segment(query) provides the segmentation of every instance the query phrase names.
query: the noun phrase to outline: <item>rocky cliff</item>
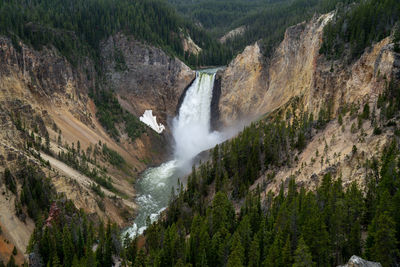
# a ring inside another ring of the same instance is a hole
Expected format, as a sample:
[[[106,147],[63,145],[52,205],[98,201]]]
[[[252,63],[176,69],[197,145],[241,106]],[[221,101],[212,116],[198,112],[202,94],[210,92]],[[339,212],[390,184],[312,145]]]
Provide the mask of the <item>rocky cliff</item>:
[[[178,100],[185,88],[195,77],[195,72],[178,59],[170,57],[160,49],[143,44],[137,41],[133,37],[128,37],[123,34],[116,34],[102,43],[102,55],[107,77],[110,84],[120,97],[120,101],[122,105],[136,115],[141,116],[146,109],[152,109],[154,115],[161,119],[161,122],[166,126],[168,117],[175,114],[176,107],[178,104]]]
[[[164,122],[175,114],[175,109],[179,98],[186,85],[194,78],[194,72],[180,61],[169,56],[157,48],[142,44],[129,37],[119,34],[105,41],[102,45],[102,58],[106,80],[95,71],[94,62],[89,58],[81,58],[79,62],[73,65],[53,47],[44,47],[39,51],[22,43],[15,44],[8,38],[0,37],[0,217],[0,223],[4,240],[15,245],[20,252],[24,253],[34,226],[33,220],[28,217],[22,221],[17,215],[17,203],[22,181],[15,180],[18,188],[16,194],[10,191],[4,182],[3,172],[7,167],[13,173],[18,170],[20,162],[28,162],[38,167],[44,175],[51,178],[51,183],[57,193],[73,200],[77,208],[81,208],[91,215],[106,220],[111,217],[119,226],[127,225],[134,215],[136,209],[133,184],[139,173],[152,164],[157,164],[163,160],[166,154],[166,138],[158,135],[149,128],[138,138],[133,141],[123,132],[119,141],[111,138],[96,118],[96,106],[87,94],[92,88],[115,89],[122,107],[139,117],[147,109],[151,109]],[[121,155],[125,163],[121,166],[117,167],[110,156]],[[104,144],[117,154],[105,154]],[[78,161],[60,157],[69,154]],[[3,243],[0,243],[0,261],[3,254]],[[106,179],[107,183],[98,180],[99,174]],[[19,257],[16,261],[22,263],[23,259]]]
[[[220,115],[220,119],[223,124],[228,126],[233,125],[239,120],[245,118],[249,119],[263,112],[257,110],[264,107],[262,105],[267,88],[267,79],[268,75],[266,61],[260,50],[259,44],[256,44],[246,47],[244,51],[235,58],[221,75],[221,94],[219,103]]]
[[[328,100],[332,101],[334,111],[345,103],[350,103],[357,101],[363,102],[367,99],[376,98],[377,94],[384,88],[385,78],[392,77],[397,65],[395,61],[396,55],[393,51],[390,38],[385,39],[366,51],[360,59],[349,65],[343,60],[329,61],[319,54],[324,26],[333,18],[334,12],[320,16],[316,16],[309,22],[304,22],[287,29],[283,40],[270,58],[264,58],[257,43],[248,47],[232,61],[222,76],[222,93],[220,102],[221,120],[225,125],[231,124],[235,121],[249,115],[259,116],[277,109],[296,97],[300,98],[305,110],[309,110],[316,114]]]
[[[399,79],[399,69],[400,55],[393,50],[393,42],[391,37],[386,38],[367,49],[360,58],[350,64],[344,59],[332,61],[319,54],[322,41],[323,28],[334,15],[331,13],[320,16],[316,16],[309,22],[304,22],[287,29],[283,40],[270,58],[264,58],[257,43],[247,47],[228,67],[222,75],[222,85],[219,106],[221,122],[226,126],[234,124],[238,121],[263,116],[271,116],[278,115],[289,123],[293,118],[284,114],[293,113],[299,115],[305,112],[313,113],[314,120],[327,113],[330,121],[321,131],[312,133],[311,140],[303,151],[297,154],[295,164],[274,171],[274,179],[268,183],[265,190],[278,191],[281,183],[286,184],[292,175],[296,176],[297,183],[313,190],[323,175],[329,172],[335,177],[343,177],[343,184],[350,184],[353,180],[365,186],[365,171],[360,163],[375,156],[391,138],[394,129],[389,129],[378,135],[374,134],[374,126],[371,122],[359,123],[356,115],[345,115],[338,121],[338,115],[341,111],[352,108],[355,114],[362,112],[362,107],[367,104],[376,117],[380,115],[376,107],[379,94],[383,92],[392,78]],[[263,174],[254,186],[265,181],[266,177],[272,174]],[[353,147],[357,147],[357,154],[352,151]]]

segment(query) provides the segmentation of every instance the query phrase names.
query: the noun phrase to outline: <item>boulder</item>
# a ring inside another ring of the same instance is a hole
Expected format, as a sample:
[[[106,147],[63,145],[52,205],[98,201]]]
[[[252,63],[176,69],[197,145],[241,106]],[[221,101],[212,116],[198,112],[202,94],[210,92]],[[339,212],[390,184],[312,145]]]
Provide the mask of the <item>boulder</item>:
[[[339,266],[336,267],[382,267],[382,265],[381,264],[377,262],[373,262],[365,260],[358,256],[354,255],[350,258],[350,259],[347,264]]]

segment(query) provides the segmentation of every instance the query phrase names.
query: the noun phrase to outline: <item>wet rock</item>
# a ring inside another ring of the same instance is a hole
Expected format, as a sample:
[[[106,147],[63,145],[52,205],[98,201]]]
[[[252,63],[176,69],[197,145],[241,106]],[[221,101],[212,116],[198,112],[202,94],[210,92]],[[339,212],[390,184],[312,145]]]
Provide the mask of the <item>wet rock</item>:
[[[210,123],[211,127],[211,130],[218,130],[218,129],[221,125],[220,119],[219,100],[220,102],[221,92],[222,72],[218,71],[216,75],[214,83],[212,99],[211,104],[211,119]]]

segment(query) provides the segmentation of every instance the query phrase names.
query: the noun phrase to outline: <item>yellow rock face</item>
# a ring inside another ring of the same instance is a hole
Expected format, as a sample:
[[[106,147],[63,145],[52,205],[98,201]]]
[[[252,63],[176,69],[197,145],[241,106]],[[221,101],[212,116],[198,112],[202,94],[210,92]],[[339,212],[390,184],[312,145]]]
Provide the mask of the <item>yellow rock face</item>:
[[[244,117],[256,115],[258,111],[257,109],[261,106],[267,87],[267,74],[263,56],[260,51],[259,45],[257,43],[253,45],[246,47],[245,50],[234,59],[222,75],[220,107],[221,121],[226,125],[234,124],[233,122]]]
[[[322,41],[323,27],[334,17],[332,12],[319,17],[315,17],[308,23],[304,22],[287,29],[283,40],[269,59],[263,56],[257,43],[248,47],[239,55],[235,58],[222,75],[222,83],[220,104],[221,120],[224,125],[231,125],[237,120],[259,116],[281,107],[294,97],[299,97],[304,110],[317,114],[319,110],[329,99],[333,101],[334,111],[343,103],[348,103],[356,101],[363,102],[367,99],[373,101],[384,87],[385,77],[389,79],[392,75],[394,63],[394,57],[393,52],[390,48],[390,38],[386,38],[369,49],[355,62],[349,65],[342,60],[334,61],[328,61],[319,52]]]
[[[291,109],[297,113],[307,111],[313,114],[316,119],[321,108],[326,108],[329,101],[333,107],[331,120],[324,129],[314,133],[306,148],[296,154],[296,161],[288,166],[274,169],[274,179],[266,186],[265,191],[278,192],[281,183],[287,184],[289,177],[295,177],[297,183],[309,189],[314,189],[323,175],[329,172],[336,178],[341,177],[345,186],[354,181],[365,187],[365,171],[361,164],[379,153],[394,133],[390,129],[379,135],[373,134],[374,127],[370,121],[365,121],[356,133],[351,130],[351,125],[357,125],[357,116],[343,115],[343,125],[339,124],[336,118],[338,109],[345,104],[353,104],[362,108],[364,104],[369,104],[370,110],[374,109],[379,95],[393,76],[400,77],[400,55],[394,52],[391,37],[386,38],[366,49],[360,58],[349,64],[346,59],[328,60],[318,53],[322,43],[323,28],[332,18],[334,14],[330,13],[312,19],[309,23],[304,22],[287,29],[283,40],[269,59],[262,55],[258,45],[248,46],[228,67],[222,75],[222,83],[220,105],[221,121],[226,126],[235,124],[237,120],[247,120],[269,113]],[[268,173],[263,173],[253,187],[261,185]],[[359,151],[355,154],[351,153],[354,144]],[[296,107],[291,106],[296,101]],[[379,117],[379,110],[375,114]]]

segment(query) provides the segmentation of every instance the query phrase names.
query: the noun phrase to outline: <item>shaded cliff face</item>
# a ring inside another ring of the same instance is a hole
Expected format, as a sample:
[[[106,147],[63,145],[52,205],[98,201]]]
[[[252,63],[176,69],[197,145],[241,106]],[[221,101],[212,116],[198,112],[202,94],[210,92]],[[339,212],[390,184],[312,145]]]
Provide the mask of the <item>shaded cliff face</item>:
[[[327,61],[319,52],[322,40],[323,28],[332,18],[334,14],[330,13],[319,17],[315,17],[308,23],[304,22],[291,27],[286,30],[284,39],[271,58],[267,59],[262,55],[257,44],[248,47],[232,61],[223,75],[222,82],[222,93],[219,106],[221,111],[221,121],[226,125],[233,124],[235,120],[241,119],[246,115],[259,116],[273,111],[282,106],[295,97],[300,99],[304,109],[316,114],[329,100],[333,103],[333,112],[345,103],[351,103],[355,101],[363,102],[371,97],[375,98],[384,87],[384,77],[389,78],[393,75],[395,59],[395,55],[392,50],[389,37],[383,40],[364,53],[360,59],[350,65],[342,61]]]
[[[40,51],[36,51],[22,44],[20,49],[16,49],[7,38],[0,37],[0,97],[1,105],[3,134],[9,132],[19,136],[18,131],[14,124],[18,119],[28,129],[38,128],[38,134],[45,136],[55,122],[56,117],[66,114],[78,122],[93,127],[94,126],[88,106],[89,100],[86,89],[94,84],[88,77],[93,76],[94,71],[92,63],[88,60],[83,61],[79,68],[75,68],[54,49],[44,48]],[[14,138],[10,135],[1,135],[2,140],[6,143],[20,148],[24,141],[23,138]]]
[[[165,126],[168,117],[174,116],[178,101],[185,88],[195,77],[195,72],[178,59],[170,57],[160,49],[143,44],[133,39],[122,34],[117,34],[102,43],[102,53],[103,63],[106,69],[107,78],[110,84],[120,97],[120,101],[122,105],[133,113],[138,116],[142,115],[146,109],[152,109],[154,114]]]

